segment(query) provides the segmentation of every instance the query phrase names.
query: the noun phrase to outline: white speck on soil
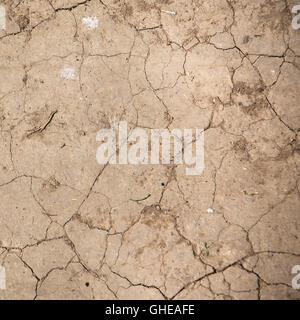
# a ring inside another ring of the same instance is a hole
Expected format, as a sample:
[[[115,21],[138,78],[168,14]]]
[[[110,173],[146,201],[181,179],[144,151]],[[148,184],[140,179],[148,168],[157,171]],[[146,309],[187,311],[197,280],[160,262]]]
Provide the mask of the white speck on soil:
[[[213,213],[215,211],[213,209],[209,208],[208,210],[207,208],[207,213]]]
[[[167,10],[161,10],[161,12],[173,15],[176,15],[176,12],[171,11]]]
[[[87,17],[82,19],[82,23],[85,24],[88,28],[93,30],[94,29],[98,27],[99,21],[97,17]]]
[[[66,67],[68,68],[63,68],[60,72],[60,76],[63,78],[70,80],[74,80],[76,77],[76,73],[74,68],[70,68]]]

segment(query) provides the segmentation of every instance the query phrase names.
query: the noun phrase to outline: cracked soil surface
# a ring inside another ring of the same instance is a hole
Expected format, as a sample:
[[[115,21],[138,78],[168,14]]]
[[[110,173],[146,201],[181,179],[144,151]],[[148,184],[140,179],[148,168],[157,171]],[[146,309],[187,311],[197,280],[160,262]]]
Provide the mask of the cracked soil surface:
[[[300,31],[292,28],[291,8],[300,2],[292,0],[86,0],[5,0],[0,2],[7,11],[7,28],[0,32],[0,263],[6,270],[6,290],[0,290],[0,299],[300,299],[300,291],[292,288],[292,267],[300,264],[300,104]],[[111,119],[124,120],[133,128],[205,128],[205,170],[200,176],[186,176],[184,165],[99,165],[96,160],[96,134],[99,129],[110,127]],[[148,195],[152,195],[142,201],[131,201]]]

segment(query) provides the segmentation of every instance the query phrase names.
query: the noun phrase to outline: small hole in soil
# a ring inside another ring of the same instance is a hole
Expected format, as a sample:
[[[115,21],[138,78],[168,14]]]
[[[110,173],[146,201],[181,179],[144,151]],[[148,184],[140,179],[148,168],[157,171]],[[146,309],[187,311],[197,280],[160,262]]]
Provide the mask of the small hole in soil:
[[[90,284],[88,283],[90,282],[86,282],[85,285],[87,287],[89,287]]]

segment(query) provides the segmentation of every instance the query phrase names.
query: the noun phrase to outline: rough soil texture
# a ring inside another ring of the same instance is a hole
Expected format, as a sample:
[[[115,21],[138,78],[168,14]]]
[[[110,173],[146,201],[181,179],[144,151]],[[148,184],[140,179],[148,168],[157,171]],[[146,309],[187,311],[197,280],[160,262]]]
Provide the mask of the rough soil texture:
[[[6,268],[7,288],[0,291],[0,299],[300,299],[300,291],[292,288],[292,267],[300,263],[300,138],[300,30],[293,30],[291,9],[299,1],[251,0],[86,0],[5,0],[0,3],[7,9],[7,29],[0,32],[0,264]],[[96,160],[96,134],[99,129],[110,127],[112,120],[127,120],[132,128],[205,128],[205,170],[201,176],[186,176],[184,165],[99,165]],[[137,202],[129,200],[142,198],[149,194],[150,198]]]

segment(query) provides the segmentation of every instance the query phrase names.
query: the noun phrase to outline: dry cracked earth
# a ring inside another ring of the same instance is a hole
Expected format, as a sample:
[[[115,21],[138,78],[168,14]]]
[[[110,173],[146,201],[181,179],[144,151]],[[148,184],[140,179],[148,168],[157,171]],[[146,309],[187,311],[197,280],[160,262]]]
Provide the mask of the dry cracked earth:
[[[0,290],[1,299],[300,299],[300,291],[292,288],[292,267],[300,264],[300,98],[300,31],[292,28],[292,7],[300,2],[292,0],[89,0],[5,0],[0,2],[6,9],[6,29],[0,31],[0,264],[6,270],[6,290]],[[121,120],[127,121],[130,128],[205,129],[205,169],[200,176],[186,176],[184,165],[101,165],[96,162],[97,132]]]

